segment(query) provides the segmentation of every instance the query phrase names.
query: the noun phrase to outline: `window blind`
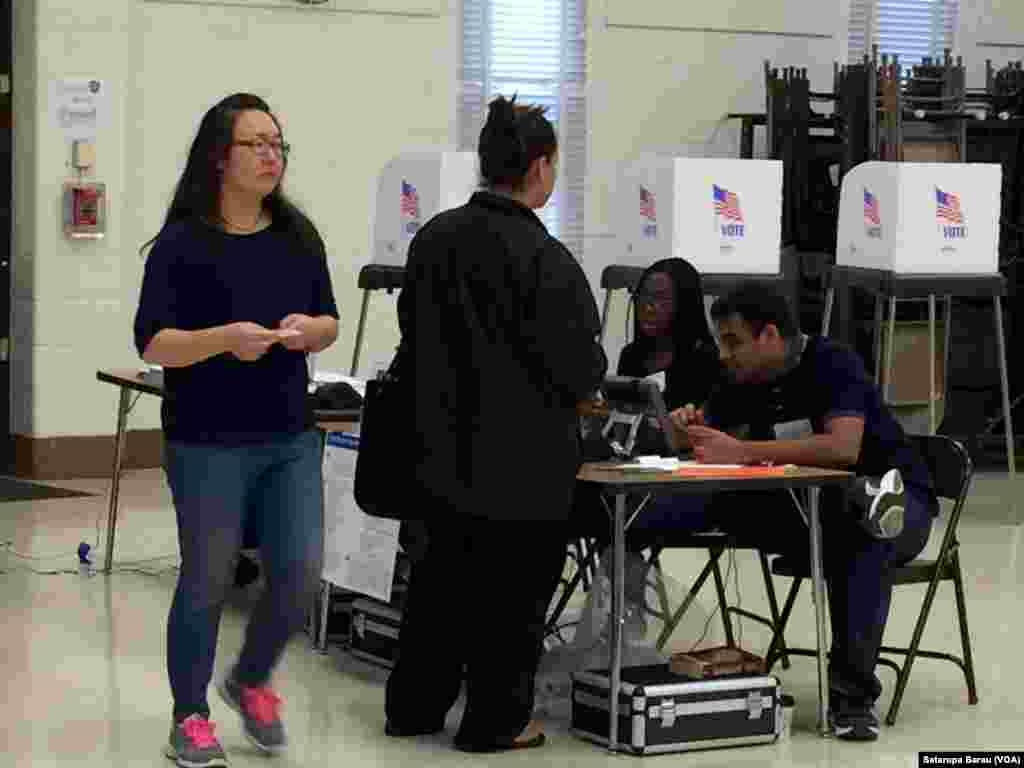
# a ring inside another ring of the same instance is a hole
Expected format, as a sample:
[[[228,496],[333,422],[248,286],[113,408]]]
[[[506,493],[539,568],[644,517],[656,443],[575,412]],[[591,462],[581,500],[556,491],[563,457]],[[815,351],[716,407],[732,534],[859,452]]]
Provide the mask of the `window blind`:
[[[851,0],[848,36],[849,63],[859,63],[865,54],[871,55],[873,44],[878,44],[880,54],[898,55],[901,63],[908,67],[919,63],[926,57],[943,57],[945,49],[954,49],[958,20],[959,0]]]
[[[545,106],[559,138],[558,180],[549,204],[538,213],[551,233],[563,241],[578,259],[582,256],[586,162],[585,47],[585,0],[463,0],[461,16],[461,64],[457,104],[459,149],[476,151],[489,101],[498,95],[517,96],[517,103]]]

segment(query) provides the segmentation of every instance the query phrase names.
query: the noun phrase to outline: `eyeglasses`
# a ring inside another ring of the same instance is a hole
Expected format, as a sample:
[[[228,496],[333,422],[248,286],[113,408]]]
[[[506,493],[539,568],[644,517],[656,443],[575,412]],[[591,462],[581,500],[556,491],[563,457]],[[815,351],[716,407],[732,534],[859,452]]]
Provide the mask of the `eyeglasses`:
[[[283,158],[287,158],[291,151],[291,145],[282,141],[268,141],[261,139],[253,139],[249,140],[238,140],[231,143],[234,146],[242,146],[247,147],[257,154],[262,155],[274,154]]]
[[[668,295],[645,292],[646,291],[639,291],[634,294],[637,304],[646,304],[658,307],[665,307],[670,306],[673,302],[673,297]]]

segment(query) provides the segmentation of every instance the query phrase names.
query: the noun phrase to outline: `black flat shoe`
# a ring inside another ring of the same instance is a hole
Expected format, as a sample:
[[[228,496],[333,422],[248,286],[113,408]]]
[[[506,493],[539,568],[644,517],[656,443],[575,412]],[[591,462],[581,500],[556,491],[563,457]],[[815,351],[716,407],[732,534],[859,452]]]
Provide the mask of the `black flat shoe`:
[[[395,726],[388,720],[385,725],[385,734],[390,737],[400,738],[420,736],[431,735],[444,731],[444,724],[436,727],[426,727],[402,729]]]
[[[496,744],[487,745],[481,744],[467,744],[456,741],[455,748],[461,751],[471,753],[493,753],[516,750],[535,748],[543,746],[546,742],[545,734],[541,733],[531,739],[523,741],[516,741],[511,744],[500,745]]]

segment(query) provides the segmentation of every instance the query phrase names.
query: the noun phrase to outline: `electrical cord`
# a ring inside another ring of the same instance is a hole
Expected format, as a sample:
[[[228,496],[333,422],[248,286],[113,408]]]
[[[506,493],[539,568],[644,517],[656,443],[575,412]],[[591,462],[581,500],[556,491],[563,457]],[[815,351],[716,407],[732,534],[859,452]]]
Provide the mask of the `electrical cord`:
[[[83,554],[80,546],[79,555],[79,565],[77,569],[67,568],[52,568],[38,567],[32,564],[63,560],[69,557],[68,553],[38,555],[21,552],[13,548],[13,542],[5,540],[0,548],[10,557],[25,564],[16,568],[3,570],[19,570],[26,571],[39,575],[52,575],[65,574],[92,575],[96,573],[91,561],[86,556],[89,552]],[[158,575],[178,568],[178,554],[167,554],[133,560],[123,560],[114,564],[113,572],[135,572]],[[151,564],[156,564],[165,563],[162,567],[158,566],[155,571],[139,567]]]
[[[709,630],[711,622],[720,611],[721,607],[719,604],[709,615],[706,621],[700,636],[690,649],[690,653],[694,652],[705,639]],[[727,567],[724,582],[728,584],[735,567],[735,551],[730,548],[730,558]]]

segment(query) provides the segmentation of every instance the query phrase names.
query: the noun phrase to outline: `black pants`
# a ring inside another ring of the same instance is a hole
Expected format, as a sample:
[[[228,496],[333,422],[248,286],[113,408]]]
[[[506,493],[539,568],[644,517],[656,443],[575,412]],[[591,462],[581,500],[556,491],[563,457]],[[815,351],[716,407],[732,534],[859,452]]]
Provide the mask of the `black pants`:
[[[399,659],[387,682],[386,717],[395,728],[406,731],[428,731],[441,727],[465,680],[468,701],[455,741],[458,746],[481,749],[511,744],[529,722],[533,711],[535,676],[540,658],[547,610],[564,566],[568,544],[565,523],[498,522],[472,518],[457,518],[427,525],[428,540],[421,559],[412,565],[410,590],[402,624]]]
[[[926,545],[930,533],[934,508],[927,495],[908,486],[903,533],[893,540],[877,540],[861,529],[854,511],[843,506],[839,497],[826,492],[821,493],[820,515],[822,523],[824,573],[827,583],[833,642],[829,671],[830,687],[836,694],[873,703],[883,688],[874,672],[891,603],[892,587],[889,569],[915,558]],[[693,495],[664,496],[652,500],[628,532],[628,546],[633,552],[651,545],[672,546],[672,532],[686,534],[717,529],[735,536],[742,544],[808,561],[809,557],[809,536],[807,527],[787,492],[734,492],[705,497]]]

